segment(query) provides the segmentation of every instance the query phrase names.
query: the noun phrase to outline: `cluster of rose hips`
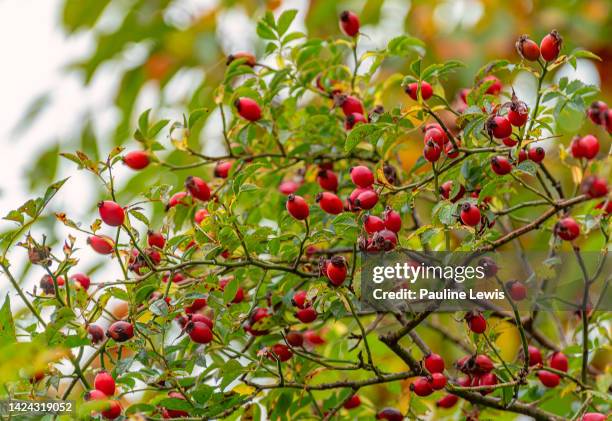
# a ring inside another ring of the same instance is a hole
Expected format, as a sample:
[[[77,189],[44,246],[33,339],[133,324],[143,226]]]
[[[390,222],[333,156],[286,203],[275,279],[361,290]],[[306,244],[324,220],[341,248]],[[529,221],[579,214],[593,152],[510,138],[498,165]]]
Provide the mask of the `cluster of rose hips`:
[[[449,159],[453,159],[459,156],[459,150],[454,147],[445,131],[439,123],[429,123],[424,128],[424,144],[423,155],[426,160],[430,162],[436,162],[440,157],[443,151]],[[460,145],[457,140],[457,145]]]
[[[445,367],[444,359],[438,354],[432,353],[424,357],[423,364],[429,373],[429,375],[420,377],[416,379],[411,383],[410,388],[417,396],[425,397],[430,395],[436,390],[441,390],[446,386],[447,380],[446,376],[443,374]]]
[[[94,389],[85,393],[85,401],[107,401],[107,408],[99,413],[106,419],[114,419],[120,416],[122,409],[120,404],[117,400],[109,399],[115,394],[116,388],[115,381],[109,373],[105,371],[101,371],[94,377]]]
[[[367,237],[363,237],[359,239],[360,248],[370,253],[382,251],[388,251],[392,250],[397,246],[398,240],[397,235],[401,229],[402,224],[401,215],[390,207],[387,206],[381,218],[373,215],[368,214],[363,217],[363,229],[367,233]]]

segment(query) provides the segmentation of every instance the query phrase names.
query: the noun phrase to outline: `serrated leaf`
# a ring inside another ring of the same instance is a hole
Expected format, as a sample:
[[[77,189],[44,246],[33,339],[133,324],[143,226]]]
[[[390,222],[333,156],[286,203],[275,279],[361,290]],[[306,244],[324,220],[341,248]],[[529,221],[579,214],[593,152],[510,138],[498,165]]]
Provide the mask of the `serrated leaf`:
[[[425,52],[425,46],[424,42],[417,38],[405,35],[401,35],[390,40],[387,46],[387,51],[389,55],[396,56],[406,56],[411,53],[414,52],[420,56],[424,56]]]
[[[10,304],[9,295],[7,294],[3,305],[0,309],[0,347],[16,342],[16,336],[14,324],[11,311]]]
[[[535,163],[530,160],[526,160],[517,165],[516,169],[525,173],[535,176],[537,172],[537,167]]]
[[[143,137],[146,139],[148,137],[149,121],[149,116],[151,111],[150,107],[140,115],[138,121],[138,129]]]
[[[280,36],[284,35],[289,28],[296,16],[298,11],[294,9],[290,9],[283,12],[278,19],[277,24],[277,31]]]
[[[257,35],[261,38],[265,40],[275,40],[277,39],[276,35],[272,29],[265,22],[261,21],[259,21],[256,28]]]
[[[371,134],[378,130],[377,126],[373,124],[360,124],[355,126],[348,135],[345,144],[345,152],[349,152],[353,150],[366,136]]]

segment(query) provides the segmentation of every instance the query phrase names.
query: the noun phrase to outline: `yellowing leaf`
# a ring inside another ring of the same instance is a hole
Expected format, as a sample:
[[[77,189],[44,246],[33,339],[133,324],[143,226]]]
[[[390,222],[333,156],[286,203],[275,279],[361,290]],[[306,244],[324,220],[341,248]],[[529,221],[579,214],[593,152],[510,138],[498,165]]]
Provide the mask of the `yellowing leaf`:
[[[251,395],[257,390],[253,387],[249,386],[245,384],[240,384],[238,385],[231,390],[234,392],[243,395]]]

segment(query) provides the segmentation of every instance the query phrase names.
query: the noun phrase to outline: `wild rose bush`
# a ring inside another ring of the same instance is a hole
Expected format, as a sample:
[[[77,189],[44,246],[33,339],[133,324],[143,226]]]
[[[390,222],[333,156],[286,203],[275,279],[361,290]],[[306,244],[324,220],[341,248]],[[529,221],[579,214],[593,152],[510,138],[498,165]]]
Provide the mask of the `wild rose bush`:
[[[591,363],[595,354],[610,344],[588,336],[590,330],[608,338],[609,313],[583,307],[560,327],[575,344],[560,343],[544,316],[529,312],[448,314],[429,312],[402,315],[361,311],[359,301],[359,252],[384,253],[400,247],[416,250],[495,251],[534,237],[551,250],[570,249],[579,257],[583,247],[605,252],[609,246],[609,154],[612,110],[597,100],[597,88],[567,78],[551,83],[556,69],[579,58],[598,58],[585,50],[564,51],[561,35],[553,31],[538,43],[523,35],[517,42],[517,59],[492,61],[474,76],[474,85],[459,92],[445,92],[444,80],[464,66],[458,61],[427,64],[425,44],[407,34],[392,39],[385,49],[358,54],[359,17],[346,11],[338,19],[344,35],[331,40],[307,39],[300,33],[287,31],[297,12],[286,11],[276,20],[268,13],[257,25],[257,34],[267,42],[266,54],[276,58],[276,66],[265,65],[250,53],[239,52],[229,57],[224,79],[215,92],[215,104],[201,104],[178,122],[154,119],[150,110],[140,116],[134,138],[140,146],[113,149],[105,160],[97,162],[80,151],[60,154],[97,178],[107,195],[90,221],[72,221],[70,209],[55,214],[56,220],[75,232],[51,247],[29,231],[48,214],[47,206],[66,179],[50,186],[43,197],[30,201],[5,216],[17,226],[2,236],[4,273],[28,310],[12,316],[7,302],[2,310],[4,394],[77,399],[80,417],[128,417],[208,419],[457,419],[512,419],[519,413],[541,420],[574,419],[603,420],[609,409],[610,375]],[[185,185],[152,184],[129,204],[117,197],[115,169],[122,164],[136,171],[180,173]],[[214,109],[220,110],[225,156],[206,156],[189,141],[192,129]],[[34,291],[22,290],[7,255],[20,245],[42,278]],[[522,70],[538,78],[535,106],[529,107],[507,84]],[[79,272],[79,262],[98,253],[105,265],[118,265],[123,276],[115,280]],[[520,335],[520,346],[509,359],[500,350],[498,325],[503,322]],[[386,103],[388,92],[403,89],[408,97],[404,105]],[[409,57],[411,64],[400,73],[387,73],[386,65]],[[521,299],[526,286],[518,281],[507,286],[512,299]],[[422,156],[408,166],[397,156],[408,148]],[[119,316],[107,308],[110,299],[125,303],[126,313]],[[430,339],[441,332],[452,345],[429,345]],[[161,223],[148,220],[152,208],[166,212]],[[176,164],[176,154],[190,157],[189,164]],[[561,128],[577,127],[572,139]],[[71,366],[67,375],[58,364]]]

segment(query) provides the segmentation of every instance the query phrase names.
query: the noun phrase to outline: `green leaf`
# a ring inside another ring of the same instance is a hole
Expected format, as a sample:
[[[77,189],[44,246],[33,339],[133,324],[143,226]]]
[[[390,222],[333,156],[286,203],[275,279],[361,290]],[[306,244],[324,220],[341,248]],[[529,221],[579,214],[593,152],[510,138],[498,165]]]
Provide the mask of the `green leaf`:
[[[225,286],[223,292],[223,298],[225,303],[227,304],[231,302],[234,298],[236,295],[238,289],[239,283],[237,278],[234,278],[228,282]]]
[[[210,112],[210,110],[206,108],[200,108],[195,110],[190,113],[188,121],[188,125],[189,129],[192,129],[197,122],[198,121],[203,117]]]
[[[10,302],[9,295],[7,294],[3,305],[0,309],[0,347],[16,342],[16,336],[15,329],[10,306]]]
[[[348,135],[345,144],[345,151],[348,152],[352,151],[367,135],[369,135],[378,130],[375,124],[360,124],[355,126]]]
[[[277,39],[276,35],[272,29],[265,23],[263,21],[259,21],[257,25],[256,31],[258,36],[263,39],[268,40],[275,40]]]
[[[518,170],[531,175],[534,176],[537,172],[537,167],[535,163],[530,160],[526,160],[522,162],[516,167]]]
[[[294,9],[290,9],[283,12],[278,19],[277,25],[277,29],[279,36],[284,35],[292,23],[296,16],[298,11]]]
[[[20,211],[16,210],[11,210],[3,219],[16,222],[20,225],[23,225],[24,219],[23,215]]]
[[[405,35],[401,35],[390,40],[387,46],[387,51],[389,55],[396,56],[400,56],[405,57],[412,53],[416,53],[420,56],[424,56],[425,52],[425,43],[417,38]]]
[[[148,135],[149,127],[149,117],[151,110],[150,108],[149,108],[141,114],[138,120],[138,127],[139,131],[145,139],[149,137]]]
[[[571,55],[577,58],[584,58],[591,59],[599,61],[603,60],[597,55],[587,50],[575,49],[577,50],[572,51]]]
[[[421,77],[421,66],[422,60],[420,59],[418,59],[411,63],[410,68],[412,72],[416,77],[420,79]]]

